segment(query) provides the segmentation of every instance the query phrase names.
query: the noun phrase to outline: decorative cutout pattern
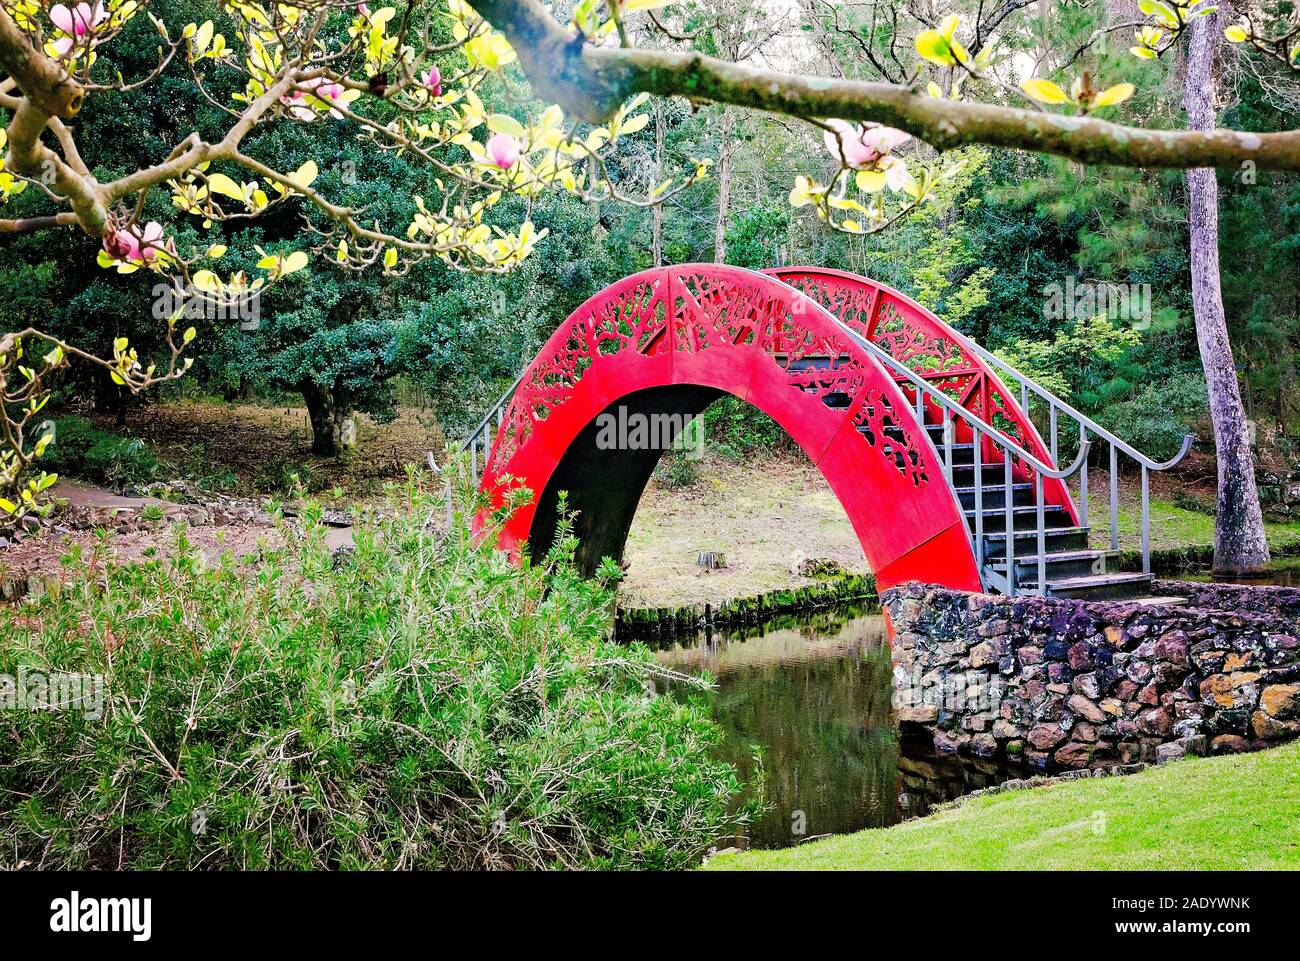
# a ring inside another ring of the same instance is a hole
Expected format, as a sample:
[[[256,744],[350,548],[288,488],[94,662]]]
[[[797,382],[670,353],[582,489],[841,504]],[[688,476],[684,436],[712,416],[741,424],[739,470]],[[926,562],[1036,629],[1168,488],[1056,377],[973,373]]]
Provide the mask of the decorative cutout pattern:
[[[831,324],[801,295],[791,288],[723,269],[715,272],[702,265],[645,274],[613,286],[605,296],[582,308],[568,319],[560,348],[539,355],[512,397],[488,466],[488,473],[500,474],[542,421],[563,404],[592,364],[625,352],[650,357],[667,350],[690,355],[715,350],[758,350],[786,373],[792,388],[817,397],[830,411],[853,408],[852,420],[860,435],[916,487],[927,482],[921,450],[916,446],[920,430],[910,415],[900,419],[881,388],[863,389],[883,372],[879,365]],[[835,293],[836,309],[854,314],[854,324],[864,330],[873,301],[854,292]]]
[[[928,330],[907,319],[894,301],[886,299],[881,306],[880,314],[871,339],[891,355],[916,373],[927,375],[971,367],[960,346],[941,331]]]
[[[871,444],[879,448],[885,456],[891,460],[896,468],[911,480],[914,486],[922,486],[928,479],[923,462],[915,448],[909,443],[901,443],[896,439],[901,432],[905,436],[909,423],[915,423],[910,415],[905,421],[900,420],[888,398],[878,389],[869,389],[862,404],[854,415],[854,427]]]
[[[488,471],[497,472],[507,464],[540,422],[545,420],[553,410],[563,404],[595,358],[612,356],[630,348],[641,354],[654,354],[664,333],[666,312],[662,302],[662,278],[656,277],[627,287],[614,296],[597,302],[591,309],[583,308],[569,318],[566,336],[560,348],[537,358],[510,402],[488,465]]]
[[[871,339],[871,324],[878,295],[878,289],[863,285],[851,286],[843,284],[828,284],[815,275],[797,274],[783,279],[789,284],[802,292],[865,338]]]
[[[1020,447],[1050,461],[1050,456],[1017,404],[983,362],[965,350],[943,323],[864,278],[811,268],[772,271],[784,281],[807,294],[891,355]],[[1013,467],[1017,480],[1032,479],[1034,471],[1028,463],[1018,458]],[[903,376],[894,377],[910,404],[915,404],[915,393]],[[931,406],[931,420],[938,420]]]

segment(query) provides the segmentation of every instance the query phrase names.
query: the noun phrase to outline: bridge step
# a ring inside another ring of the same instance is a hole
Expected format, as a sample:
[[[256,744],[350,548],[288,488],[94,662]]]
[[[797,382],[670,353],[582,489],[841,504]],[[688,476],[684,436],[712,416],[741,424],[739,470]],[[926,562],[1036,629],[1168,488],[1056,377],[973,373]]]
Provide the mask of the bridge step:
[[[982,490],[981,505],[984,509],[995,508],[1004,508],[1006,503],[1006,487],[1001,484],[993,485],[985,484]],[[1026,482],[1013,484],[1013,506],[1030,505],[1035,504],[1035,492],[1034,485]],[[964,510],[973,510],[976,505],[976,487],[972,486],[958,486],[955,489]]]
[[[1048,554],[1065,551],[1084,550],[1088,548],[1088,527],[1059,527],[1046,530],[1044,539]],[[1004,531],[989,532],[986,528],[985,535],[985,558],[989,561],[1004,558],[1006,553],[1006,535]],[[1017,557],[1037,553],[1037,536],[1035,531],[1015,533],[1014,548]]]
[[[1141,606],[1153,606],[1158,605],[1179,606],[1183,606],[1187,604],[1187,598],[1179,596],[1152,596],[1147,596],[1131,597],[1123,599],[1126,604],[1131,604]]]
[[[1037,530],[1037,506],[1013,506],[1011,510],[1014,530]],[[1070,527],[1071,517],[1060,505],[1048,505],[1043,508],[1044,526],[1049,529]],[[983,519],[983,529],[986,535],[992,532],[1006,532],[1006,512],[1004,508],[996,509],[986,508],[982,511]],[[976,512],[973,508],[964,510],[969,527],[974,531]]]
[[[1084,549],[1080,550],[1064,550],[1045,554],[1045,565],[1049,583],[1063,579],[1107,574],[1110,564],[1121,555],[1118,551]],[[1038,553],[1015,556],[1017,582],[1037,581],[1038,569]],[[988,562],[989,566],[1000,573],[1005,574],[1007,566],[1006,559],[1000,556]],[[1036,551],[1036,537],[1030,549]]]
[[[1156,575],[1137,573],[1113,573],[1060,579],[1047,579],[1048,594],[1057,597],[1091,600],[1109,600],[1151,596],[1149,591]],[[1037,580],[1027,580],[1021,584],[1028,589],[1036,589]]]

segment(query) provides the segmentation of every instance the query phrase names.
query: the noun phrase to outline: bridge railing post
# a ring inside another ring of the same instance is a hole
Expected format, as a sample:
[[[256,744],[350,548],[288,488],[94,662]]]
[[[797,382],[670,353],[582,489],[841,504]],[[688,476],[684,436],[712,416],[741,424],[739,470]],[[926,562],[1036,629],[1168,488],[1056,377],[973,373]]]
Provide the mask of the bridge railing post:
[[[1150,521],[1149,498],[1149,471],[1146,465],[1142,465],[1141,473],[1141,543],[1143,566],[1143,573],[1148,575],[1151,571],[1150,550]]]
[[[1112,442],[1109,446],[1109,477],[1111,540],[1111,547],[1113,551],[1118,550],[1118,488],[1117,447]]]
[[[946,406],[943,410],[942,430],[945,453],[944,457],[946,477],[951,486],[954,476],[953,465],[953,444],[954,424],[950,410]],[[924,423],[921,428],[924,429]]]
[[[1017,592],[1017,581],[1015,563],[1015,531],[1013,485],[1013,460],[1009,450],[1003,450],[1004,468],[1004,524],[1006,548],[1008,594],[1014,596]]]
[[[1089,485],[1089,476],[1088,465],[1085,461],[1080,476],[1080,489],[1079,522],[1081,527],[1088,527]],[[1088,439],[1086,426],[1080,425],[1080,446],[1086,445]]]
[[[984,537],[983,506],[983,437],[980,431],[974,431],[973,444],[973,458],[974,468],[973,472],[975,517],[975,548],[977,565],[980,572],[984,571],[986,551]]]
[[[1044,510],[1044,501],[1043,478],[1041,472],[1035,471],[1035,487],[1036,509],[1038,588],[1037,593],[1041,596],[1046,596],[1047,592],[1046,575],[1046,532]]]

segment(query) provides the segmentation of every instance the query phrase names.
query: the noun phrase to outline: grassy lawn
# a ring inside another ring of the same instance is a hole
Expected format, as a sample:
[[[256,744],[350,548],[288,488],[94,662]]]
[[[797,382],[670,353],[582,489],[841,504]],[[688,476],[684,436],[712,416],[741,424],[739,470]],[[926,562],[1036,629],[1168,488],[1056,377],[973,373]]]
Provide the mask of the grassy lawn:
[[[1213,545],[1214,539],[1214,517],[1208,513],[1180,506],[1160,494],[1167,493],[1153,489],[1150,502],[1151,522],[1150,526],[1151,546],[1154,551],[1176,550]],[[1141,527],[1140,488],[1137,478],[1124,476],[1119,484],[1119,547],[1125,550],[1140,549]],[[1090,476],[1089,522],[1092,528],[1093,547],[1108,547],[1110,524],[1107,474],[1094,471]],[[1282,554],[1293,554],[1300,550],[1300,523],[1266,522],[1266,535],[1272,551]],[[1214,489],[1195,489],[1196,498],[1210,506],[1214,501]],[[1077,485],[1071,485],[1078,503]]]
[[[792,849],[720,855],[709,862],[709,870],[903,869],[954,870],[1001,869],[1153,869],[1188,870],[1300,868],[1300,746],[1300,742],[1254,754],[1180,761],[1129,776],[1081,780],[1052,786],[973,798],[933,815],[895,826],[812,842]]]
[[[1214,518],[1209,515],[1181,508],[1169,502],[1156,499],[1153,495],[1151,502],[1151,545],[1154,550],[1183,548],[1202,545],[1212,545],[1214,538]],[[1139,548],[1141,531],[1140,501],[1134,496],[1132,505],[1125,505],[1122,491],[1119,523],[1121,548]],[[1300,524],[1266,522],[1266,535],[1271,549],[1277,551],[1300,544]],[[1104,513],[1091,518],[1096,543],[1102,547],[1109,534],[1109,517]]]

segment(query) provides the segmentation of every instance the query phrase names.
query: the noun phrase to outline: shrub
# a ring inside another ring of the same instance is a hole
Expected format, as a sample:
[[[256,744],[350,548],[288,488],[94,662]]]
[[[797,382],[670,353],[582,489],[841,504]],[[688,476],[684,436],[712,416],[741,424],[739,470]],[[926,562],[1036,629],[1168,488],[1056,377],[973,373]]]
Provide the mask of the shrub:
[[[54,868],[681,868],[695,863],[715,839],[732,833],[748,819],[733,768],[710,758],[719,736],[703,705],[648,693],[656,662],[646,649],[609,642],[612,595],[603,582],[580,580],[569,561],[575,546],[568,526],[546,562],[515,566],[467,531],[470,491],[449,534],[440,531],[446,504],[424,493],[415,477],[391,495],[383,516],[359,516],[353,551],[336,558],[326,548],[318,509],[308,511],[303,532],[284,532],[291,549],[270,550],[243,570],[230,556],[204,563],[179,526],[168,557],[105,571],[102,558],[68,555],[59,592],[0,613],[0,674],[57,670],[103,676],[104,711],[10,711],[0,717],[0,860]]]
[[[669,488],[684,488],[693,486],[699,480],[699,461],[679,451],[667,451],[662,455],[659,463],[656,467],[655,473],[660,483]]]
[[[1180,449],[1185,433],[1197,434],[1204,440],[1211,436],[1208,432],[1208,400],[1203,377],[1199,374],[1181,374],[1145,386],[1130,400],[1114,404],[1098,413],[1098,420],[1121,438],[1148,456],[1160,460],[1172,457]]]
[[[65,416],[54,420],[55,442],[50,446],[40,465],[44,469],[118,487],[145,483],[153,479],[159,471],[160,461],[140,439],[124,438],[103,430],[84,418],[76,416]]]
[[[310,464],[284,461],[273,461],[257,471],[252,480],[253,488],[261,493],[282,496],[296,496],[297,492],[315,493],[321,489],[323,483]]]
[[[756,453],[766,453],[784,447],[792,446],[789,436],[771,417],[752,405],[734,396],[726,395],[709,406],[702,415],[705,443],[710,449],[732,460],[742,461]]]

